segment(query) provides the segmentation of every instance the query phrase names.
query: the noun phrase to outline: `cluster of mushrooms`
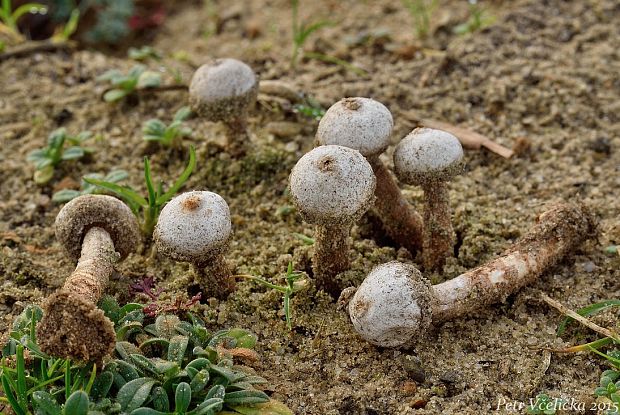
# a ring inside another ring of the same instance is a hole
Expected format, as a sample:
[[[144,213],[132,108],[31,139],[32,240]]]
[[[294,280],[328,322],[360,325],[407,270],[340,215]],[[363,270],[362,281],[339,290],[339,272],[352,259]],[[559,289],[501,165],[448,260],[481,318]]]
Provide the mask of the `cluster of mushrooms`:
[[[415,129],[396,146],[394,153],[394,171],[401,183],[420,186],[425,192],[423,216],[404,198],[397,182],[380,157],[389,146],[393,127],[393,116],[384,105],[371,98],[344,98],[330,107],[320,122],[316,136],[316,147],[299,160],[290,174],[290,191],[294,203],[305,221],[316,226],[314,236],[313,277],[318,288],[337,298],[343,290],[336,277],[350,267],[349,244],[351,226],[370,208],[374,211],[393,240],[413,254],[420,253],[424,271],[440,271],[453,250],[455,240],[448,196],[448,182],[463,171],[463,150],[458,138],[446,132],[430,129]],[[354,327],[368,342],[385,347],[410,346],[431,324],[469,313],[489,303],[501,301],[511,293],[532,281],[594,232],[596,225],[592,215],[585,206],[560,203],[541,215],[536,226],[498,258],[439,285],[431,286],[414,265],[394,261],[375,267],[353,295],[347,307]],[[77,265],[62,287],[44,302],[45,316],[37,329],[42,350],[56,356],[99,361],[113,350],[115,337],[111,323],[96,306],[108,283],[116,262],[128,255],[139,243],[138,224],[130,209],[118,199],[103,195],[85,195],[72,200],[61,209],[55,221],[56,237]],[[193,264],[196,283],[207,297],[225,298],[236,288],[232,272],[224,257],[233,231],[229,208],[223,197],[208,191],[190,191],[173,198],[162,210],[153,235],[157,251],[168,258]],[[238,157],[250,150],[247,119],[249,109],[256,99],[259,79],[248,65],[233,59],[224,59],[199,67],[190,84],[190,102],[195,112],[210,121],[222,121],[227,128],[228,151]]]

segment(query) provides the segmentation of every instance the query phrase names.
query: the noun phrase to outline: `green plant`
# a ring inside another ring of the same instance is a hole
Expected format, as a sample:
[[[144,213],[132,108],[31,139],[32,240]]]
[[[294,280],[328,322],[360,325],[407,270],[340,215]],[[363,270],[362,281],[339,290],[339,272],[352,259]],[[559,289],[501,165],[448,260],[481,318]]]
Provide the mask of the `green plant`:
[[[109,81],[112,87],[104,93],[103,98],[106,102],[115,102],[131,94],[135,94],[137,90],[158,87],[161,83],[161,75],[157,72],[146,70],[145,65],[135,65],[126,75],[116,69],[109,70],[97,78],[100,81]]]
[[[154,187],[150,169],[150,162],[147,156],[144,159],[144,174],[147,191],[147,196],[144,197],[130,187],[125,187],[107,181],[84,177],[85,182],[99,187],[114,193],[124,200],[138,218],[142,217],[141,227],[144,234],[149,237],[152,233],[161,209],[165,203],[171,199],[185,183],[191,174],[196,164],[195,148],[191,145],[189,161],[186,167],[179,177],[166,192],[163,188],[163,182],[160,181],[157,188]]]
[[[545,394],[540,394],[536,396],[536,401],[531,404],[526,410],[527,414],[538,415],[555,415],[559,406],[563,401],[562,399],[552,398]]]
[[[135,48],[133,47],[129,49],[128,54],[129,58],[139,61],[145,61],[151,59],[155,61],[160,63],[167,72],[171,74],[176,84],[182,84],[183,81],[181,73],[179,69],[173,68],[166,64],[163,60],[163,55],[158,51],[154,48],[150,46],[143,46],[140,48]]]
[[[132,31],[128,23],[130,18],[134,13],[134,0],[90,0],[89,2],[85,2],[88,8],[92,7],[96,12],[96,21],[94,25],[85,35],[86,40],[97,43],[101,42],[112,44],[118,43]]]
[[[299,0],[292,0],[290,1],[292,12],[292,30],[293,34],[292,38],[293,42],[293,47],[290,64],[291,68],[295,68],[297,66],[300,56],[300,52],[303,53],[303,46],[310,36],[315,32],[324,27],[333,24],[327,20],[322,20],[310,23],[300,22],[299,13]]]
[[[620,414],[620,366],[616,366],[615,370],[612,369],[604,371],[601,376],[599,386],[595,389],[594,393],[599,399],[603,401],[605,407],[609,408],[605,413],[605,415],[616,415]]]
[[[65,203],[79,196],[89,194],[97,194],[102,193],[101,189],[94,185],[82,180],[80,190],[64,189],[54,193],[51,200],[57,203]],[[114,170],[104,176],[99,173],[93,173],[85,175],[84,178],[89,178],[101,180],[112,183],[117,183],[127,178],[129,174],[124,170]]]
[[[467,21],[454,27],[453,32],[458,35],[461,35],[478,31],[490,25],[494,22],[495,18],[488,13],[486,9],[480,6],[476,0],[469,0],[469,17]]]
[[[82,147],[83,143],[92,137],[91,132],[87,131],[82,132],[75,136],[69,136],[64,128],[59,128],[51,133],[48,137],[47,146],[33,151],[27,156],[27,160],[35,164],[36,170],[34,176],[35,182],[41,184],[47,183],[53,176],[55,168],[64,160],[72,160],[81,158],[85,155],[94,151],[92,147]],[[65,141],[72,145],[65,149]]]
[[[430,33],[430,27],[431,17],[438,4],[438,0],[402,0],[403,4],[409,12],[413,22],[414,34],[417,39],[422,40],[426,39]]]
[[[54,42],[63,43],[68,41],[72,35],[76,32],[78,25],[80,17],[80,11],[78,8],[74,8],[70,14],[68,21],[57,29],[51,39]]]
[[[187,119],[191,114],[191,110],[188,106],[184,106],[175,113],[172,123],[168,125],[158,119],[150,119],[143,124],[142,130],[144,140],[157,142],[168,147],[174,146],[178,142],[177,138],[182,138],[191,135],[192,130],[186,127],[183,127],[183,121]]]
[[[267,287],[283,293],[283,305],[287,326],[290,331],[292,328],[292,322],[290,300],[293,294],[303,289],[307,286],[307,281],[304,273],[293,270],[293,266],[292,262],[289,262],[286,273],[284,277],[286,285],[276,285],[260,277],[244,274],[240,275],[236,275],[236,277],[248,279],[255,281]]]
[[[49,415],[78,415],[85,414],[84,407],[88,408],[88,395],[93,386],[97,372],[97,365],[74,365],[68,360],[52,358],[41,351],[37,344],[35,330],[36,324],[42,319],[43,311],[38,306],[30,305],[14,320],[9,339],[2,350],[2,363],[0,371],[1,385],[4,394],[0,401],[10,406],[15,414],[20,415],[40,414]]]
[[[13,10],[11,0],[2,0],[0,10],[0,19],[1,23],[6,29],[5,31],[17,37],[21,37],[17,24],[18,20],[26,14],[29,13],[33,13],[46,14],[48,9],[44,4],[38,3],[25,3]]]

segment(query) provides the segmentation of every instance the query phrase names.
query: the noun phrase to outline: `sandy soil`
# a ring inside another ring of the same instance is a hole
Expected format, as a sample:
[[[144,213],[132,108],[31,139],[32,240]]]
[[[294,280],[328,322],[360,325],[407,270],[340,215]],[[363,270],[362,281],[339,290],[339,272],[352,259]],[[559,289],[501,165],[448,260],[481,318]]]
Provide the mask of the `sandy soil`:
[[[394,143],[415,126],[408,116],[411,111],[473,129],[519,151],[510,161],[483,150],[466,152],[467,171],[449,186],[455,226],[459,240],[458,257],[449,262],[443,275],[427,275],[434,283],[448,279],[497,255],[529,228],[548,203],[581,200],[590,205],[599,215],[601,236],[584,244],[574,255],[504,303],[434,329],[413,350],[378,349],[359,339],[345,315],[328,296],[311,287],[294,298],[294,328],[290,333],[284,324],[280,296],[246,280],[227,302],[210,301],[201,309],[213,328],[242,326],[259,334],[261,361],[254,367],[270,380],[272,395],[300,414],[441,414],[519,413],[498,407],[499,400],[527,402],[541,392],[591,405],[593,392],[605,363],[592,354],[563,356],[540,351],[540,345],[560,346],[595,339],[591,333],[576,327],[559,339],[554,334],[560,316],[540,299],[541,290],[573,308],[620,296],[620,257],[605,253],[605,246],[620,243],[620,77],[620,5],[614,0],[567,2],[561,0],[498,2],[490,4],[496,23],[479,33],[454,37],[449,30],[468,13],[464,2],[442,2],[433,19],[434,36],[422,49],[413,42],[411,24],[400,2],[318,1],[302,5],[302,18],[328,17],[338,23],[317,33],[306,47],[342,59],[365,70],[364,75],[314,60],[302,61],[294,72],[290,68],[290,14],[285,0],[259,0],[250,2],[232,1],[209,8],[187,3],[172,15],[154,41],[154,46],[168,54],[186,52],[190,62],[168,61],[188,80],[195,65],[211,57],[235,57],[245,60],[266,80],[283,80],[314,98],[325,107],[345,96],[371,96],[389,107],[395,118]],[[86,173],[125,168],[130,174],[129,184],[144,191],[141,180],[142,156],[151,156],[154,175],[168,182],[182,171],[187,153],[144,145],[140,132],[142,121],[155,116],[167,120],[188,100],[185,91],[146,94],[115,106],[100,99],[105,86],[94,79],[109,68],[129,69],[135,62],[88,51],[71,53],[41,54],[0,63],[0,313],[6,317],[1,329],[27,302],[38,301],[61,285],[73,266],[55,242],[52,225],[60,206],[50,200],[55,185],[67,177],[77,182]],[[316,121],[291,112],[287,101],[263,95],[250,120],[254,149],[246,159],[233,160],[221,150],[223,127],[194,118],[188,121],[195,134],[185,141],[197,146],[198,168],[184,189],[209,189],[222,195],[230,205],[235,233],[228,258],[239,273],[250,273],[278,281],[290,259],[298,269],[309,271],[309,248],[291,234],[297,232],[311,236],[314,230],[296,215],[286,191],[288,175],[295,162],[312,147]],[[72,133],[88,129],[99,135],[96,153],[86,160],[64,163],[48,186],[39,187],[32,180],[33,167],[24,161],[28,152],[43,145],[48,133],[62,124]],[[352,270],[342,277],[357,286],[374,265],[391,260],[416,261],[405,251],[394,246],[368,217],[352,230]],[[122,264],[109,292],[127,301],[127,284],[150,275],[171,292],[181,290],[190,266],[148,256],[148,245],[144,255],[132,255]],[[403,185],[405,197],[421,209],[422,191]],[[594,318],[600,325],[617,326],[617,315],[611,312]],[[215,15],[223,22],[220,33],[204,37]]]

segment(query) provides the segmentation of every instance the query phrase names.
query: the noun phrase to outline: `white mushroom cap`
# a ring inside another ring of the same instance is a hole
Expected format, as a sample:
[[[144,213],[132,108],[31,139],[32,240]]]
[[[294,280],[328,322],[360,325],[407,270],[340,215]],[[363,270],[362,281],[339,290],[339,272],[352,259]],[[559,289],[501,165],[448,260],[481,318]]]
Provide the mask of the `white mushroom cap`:
[[[381,103],[370,98],[358,97],[344,98],[330,107],[320,121],[316,135],[318,145],[340,145],[358,150],[365,157],[379,156],[390,145],[390,137],[393,127],[393,119],[389,110]]]
[[[297,162],[290,175],[290,189],[294,202],[305,221],[314,224],[328,225],[333,224],[345,224],[353,222],[366,212],[374,200],[374,193],[376,181],[373,171],[369,163],[358,151],[345,147],[332,145],[318,147],[307,153]]]
[[[256,100],[258,85],[258,78],[251,68],[241,61],[234,59],[217,59],[198,68],[193,76],[189,87],[190,101],[193,110],[212,121],[226,121],[245,114],[249,105]]]
[[[154,239],[159,252],[172,259],[200,264],[223,252],[227,247],[232,231],[229,207],[223,198],[217,194],[206,191],[193,191],[184,193],[170,200],[161,211],[154,233]]]
[[[424,332],[431,324],[434,299],[430,284],[413,265],[393,261],[374,268],[359,287],[349,304],[349,314],[355,329],[363,338],[373,344],[384,347],[398,347],[412,344],[420,334]]]
[[[420,184],[424,182],[441,181],[448,181],[462,172],[463,148],[458,139],[450,133],[440,130],[425,128],[419,128],[414,130],[403,139],[397,146],[394,153],[394,163],[395,171],[400,180],[409,184]]]

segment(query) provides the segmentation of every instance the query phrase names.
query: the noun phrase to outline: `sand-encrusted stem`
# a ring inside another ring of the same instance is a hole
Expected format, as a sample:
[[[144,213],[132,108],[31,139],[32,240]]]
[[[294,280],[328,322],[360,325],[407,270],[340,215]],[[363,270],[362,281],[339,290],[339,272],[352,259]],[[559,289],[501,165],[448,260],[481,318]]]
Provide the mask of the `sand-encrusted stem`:
[[[508,296],[524,286],[533,282],[537,277],[574,250],[582,242],[596,234],[596,223],[593,215],[586,207],[570,204],[559,204],[539,216],[538,222],[529,232],[498,258],[446,282],[432,286],[413,265],[393,261],[376,267],[362,283],[349,304],[349,313],[355,329],[369,342],[383,347],[397,347],[410,345],[434,323],[438,323],[472,313],[489,304],[504,301]]]
[[[197,69],[192,78],[189,88],[189,98],[192,109],[201,116],[212,122],[223,122],[227,128],[227,150],[234,156],[242,156],[247,151],[249,143],[249,135],[247,129],[248,110],[256,101],[259,83],[258,78],[251,68],[243,62],[233,59],[219,59],[203,65]]]
[[[418,212],[404,199],[398,186],[389,170],[379,158],[389,145],[393,126],[393,119],[389,110],[381,103],[369,98],[354,97],[343,99],[331,106],[322,118],[319,124],[316,136],[316,142],[320,145],[339,145],[358,150],[368,161],[372,167],[376,177],[375,202],[374,208],[382,222],[387,233],[395,242],[404,247],[413,254],[422,249],[423,221]]]
[[[194,191],[184,193],[170,200],[161,212],[154,233],[154,238],[158,252],[174,260],[189,262],[193,265],[196,275],[196,281],[205,297],[213,297],[224,299],[235,289],[235,282],[231,274],[231,269],[227,264],[223,254],[227,251],[232,232],[229,207],[222,197],[214,193],[206,191]]]
[[[374,197],[375,179],[371,166],[358,151],[345,147],[332,145],[318,147],[303,156],[294,167],[290,176],[290,190],[295,204],[303,219],[307,222],[316,225],[315,238],[315,247],[313,259],[313,272],[317,287],[337,298],[342,288],[335,278],[338,274],[349,269],[348,237],[351,225],[363,215],[372,204]]]
[[[139,241],[139,228],[135,217],[129,208],[119,200],[109,196],[97,195],[87,195],[78,197],[65,205],[58,214],[55,224],[56,236],[71,258],[78,260],[75,271],[67,278],[62,288],[46,299],[43,306],[45,314],[37,329],[37,333],[41,349],[50,355],[78,360],[99,362],[114,349],[115,335],[112,324],[96,306],[106,288],[115,263],[135,249]]]
[[[424,215],[423,262],[426,271],[441,270],[447,257],[452,256],[455,238],[451,220],[451,212],[447,184],[453,177],[461,173],[463,169],[463,149],[458,139],[447,132],[425,128],[420,128],[413,131],[400,142],[395,149],[394,158],[395,172],[401,181],[408,184],[421,186],[424,191],[425,202]]]

